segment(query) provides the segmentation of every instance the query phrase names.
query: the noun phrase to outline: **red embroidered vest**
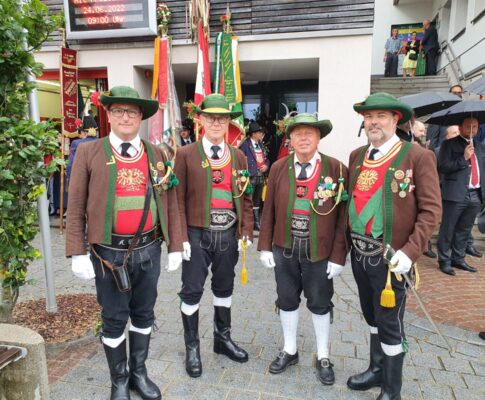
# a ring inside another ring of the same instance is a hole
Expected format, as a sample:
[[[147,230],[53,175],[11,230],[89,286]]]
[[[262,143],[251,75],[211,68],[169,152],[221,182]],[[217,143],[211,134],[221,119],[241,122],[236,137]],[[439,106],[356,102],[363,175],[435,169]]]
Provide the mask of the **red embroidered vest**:
[[[377,237],[382,234],[383,226],[383,216],[381,211],[382,203],[382,191],[380,190],[383,186],[385,175],[390,165],[399,152],[402,146],[402,142],[397,142],[391,149],[386,156],[376,161],[372,160],[364,159],[364,161],[353,189],[353,196],[351,200],[349,214],[349,222],[352,230],[364,234],[356,228],[359,217],[366,206],[372,207],[372,210],[366,210],[366,214],[371,213],[373,215],[365,224],[365,234]],[[374,227],[375,222],[378,226]]]
[[[144,203],[147,180],[149,177],[148,158],[142,146],[142,150],[134,158],[127,158],[120,156],[113,148],[113,153],[116,160],[117,170],[113,219],[113,232],[117,234],[135,235],[142,216]],[[157,214],[155,201],[152,195],[150,207],[145,225],[143,231],[149,230],[157,223]]]
[[[310,203],[313,198],[315,190],[319,180],[320,175],[321,163],[319,159],[316,164],[312,174],[308,179],[304,180],[300,180],[296,179],[295,195],[295,199],[293,211],[293,214],[296,214],[309,216],[311,207]]]
[[[233,209],[232,184],[232,171],[231,156],[228,148],[226,144],[223,156],[218,160],[208,159],[211,165],[212,175],[212,187],[211,208],[226,209]]]

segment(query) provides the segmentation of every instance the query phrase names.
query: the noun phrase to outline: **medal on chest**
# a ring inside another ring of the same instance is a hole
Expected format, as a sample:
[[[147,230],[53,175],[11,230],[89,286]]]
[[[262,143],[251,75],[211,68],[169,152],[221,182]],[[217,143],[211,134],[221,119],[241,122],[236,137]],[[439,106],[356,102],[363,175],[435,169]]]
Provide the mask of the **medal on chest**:
[[[369,191],[374,184],[377,181],[378,177],[378,172],[372,169],[366,169],[368,170],[361,171],[361,172],[358,177],[356,185],[358,190],[363,191]]]
[[[308,191],[308,186],[302,185],[298,185],[296,188],[296,196],[300,198],[301,198],[307,195]]]
[[[212,173],[212,182],[216,184],[219,184],[224,181],[224,172],[221,170],[213,170]]]

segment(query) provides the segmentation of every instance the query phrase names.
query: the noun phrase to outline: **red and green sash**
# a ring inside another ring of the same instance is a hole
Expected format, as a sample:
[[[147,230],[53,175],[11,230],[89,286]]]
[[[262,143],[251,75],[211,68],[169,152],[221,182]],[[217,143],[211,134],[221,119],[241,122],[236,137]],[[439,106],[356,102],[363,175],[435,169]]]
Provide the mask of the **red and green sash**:
[[[209,159],[212,172],[212,183],[211,208],[226,209],[233,209],[232,186],[232,179],[231,156],[227,146],[226,145],[224,153],[220,159],[216,160]]]

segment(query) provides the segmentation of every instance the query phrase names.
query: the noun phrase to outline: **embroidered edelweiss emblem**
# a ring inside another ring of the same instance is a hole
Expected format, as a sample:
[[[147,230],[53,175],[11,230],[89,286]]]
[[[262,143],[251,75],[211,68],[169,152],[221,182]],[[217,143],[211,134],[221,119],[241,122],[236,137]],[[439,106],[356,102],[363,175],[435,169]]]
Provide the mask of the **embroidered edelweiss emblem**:
[[[376,171],[374,170],[363,170],[359,175],[357,182],[357,189],[361,191],[368,191],[378,179],[378,175]]]
[[[124,168],[119,171],[117,177],[117,183],[122,186],[123,186],[129,191],[135,191],[140,189],[140,185],[144,184],[145,178],[143,172],[140,170],[135,168],[131,169]]]

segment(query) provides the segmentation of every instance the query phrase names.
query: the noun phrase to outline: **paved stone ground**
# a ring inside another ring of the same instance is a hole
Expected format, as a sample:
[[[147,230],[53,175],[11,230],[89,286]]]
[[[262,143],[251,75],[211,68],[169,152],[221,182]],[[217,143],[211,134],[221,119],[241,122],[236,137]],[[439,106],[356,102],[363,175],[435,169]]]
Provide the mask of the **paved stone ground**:
[[[349,267],[335,282],[335,309],[331,335],[331,360],[335,364],[336,384],[326,388],[318,382],[313,369],[315,345],[313,329],[310,314],[302,302],[298,341],[301,362],[277,377],[268,373],[268,365],[277,353],[282,341],[279,319],[274,312],[275,286],[273,272],[261,267],[254,245],[248,253],[249,283],[244,286],[240,284],[238,274],[233,303],[233,338],[250,353],[249,363],[238,364],[212,352],[212,299],[209,283],[201,304],[200,317],[201,351],[204,371],[202,377],[195,379],[188,377],[183,366],[184,354],[183,333],[177,293],[180,287],[180,271],[172,273],[162,272],[159,284],[159,298],[156,308],[158,331],[153,336],[148,365],[150,375],[161,387],[164,399],[209,399],[218,400],[255,399],[259,400],[292,399],[375,399],[379,393],[377,389],[366,392],[353,392],[347,389],[345,383],[349,375],[364,370],[368,364],[368,329],[360,313],[355,283]],[[416,314],[408,312],[405,321],[411,351],[405,360],[403,399],[458,400],[485,399],[485,343],[477,337],[477,332],[462,329],[452,325],[439,325],[454,350],[450,353],[432,330],[428,322]],[[56,376],[51,376],[51,400],[104,399],[109,398],[109,378],[103,350],[99,344],[94,343],[77,350],[61,354],[65,370],[70,369],[64,376],[57,371]],[[52,236],[56,285],[57,293],[94,292],[94,282],[82,282],[71,275],[69,262],[63,257],[63,238],[53,228]],[[34,278],[38,284],[23,289],[19,301],[45,296],[42,262],[36,262],[29,270],[29,278]],[[427,268],[436,271],[435,278],[429,281],[428,287],[437,279],[447,278],[430,263]],[[482,310],[485,299],[482,295],[475,309]],[[476,273],[472,279],[483,281],[483,273]],[[483,314],[476,313],[475,319],[482,318],[483,325]],[[479,261],[479,267],[485,268],[485,261]],[[435,301],[431,293],[426,300]],[[449,288],[457,281],[449,281]],[[162,266],[167,258],[164,252]]]

